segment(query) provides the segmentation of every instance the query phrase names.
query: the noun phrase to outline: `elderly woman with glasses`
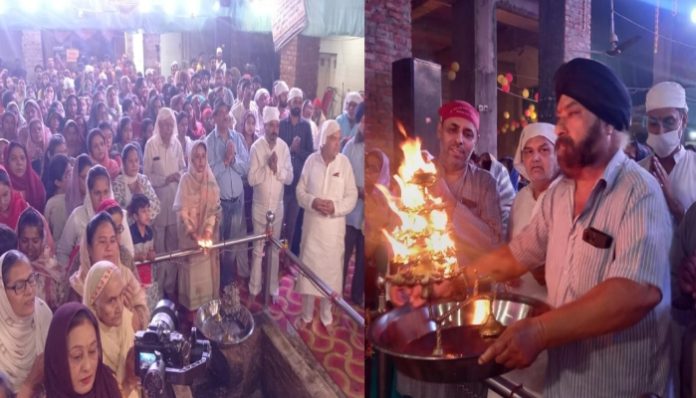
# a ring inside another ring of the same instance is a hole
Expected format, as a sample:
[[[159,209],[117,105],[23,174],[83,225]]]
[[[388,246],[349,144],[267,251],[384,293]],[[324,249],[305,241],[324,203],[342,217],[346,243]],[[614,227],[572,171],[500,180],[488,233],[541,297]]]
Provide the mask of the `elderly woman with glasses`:
[[[0,265],[2,272],[0,295],[0,371],[7,375],[13,391],[18,392],[20,396],[34,396],[43,381],[43,352],[52,315],[51,311],[46,303],[36,296],[38,274],[34,271],[28,258],[18,250],[10,250],[0,258]]]

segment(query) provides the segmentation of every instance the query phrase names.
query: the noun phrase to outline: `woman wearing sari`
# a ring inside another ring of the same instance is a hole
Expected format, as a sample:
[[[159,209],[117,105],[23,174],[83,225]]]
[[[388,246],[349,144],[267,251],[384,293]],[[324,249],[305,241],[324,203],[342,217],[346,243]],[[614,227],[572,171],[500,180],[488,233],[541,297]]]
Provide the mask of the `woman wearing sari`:
[[[46,303],[36,296],[37,284],[37,276],[25,255],[16,250],[11,250],[0,257],[0,266],[2,270],[2,278],[0,282],[0,319],[4,320],[0,324],[0,370],[8,375],[13,390],[24,396],[33,396],[42,381],[43,375],[43,353],[52,314]]]
[[[51,321],[46,342],[46,348],[44,364],[44,380],[47,394],[47,398],[112,398],[121,396],[119,387],[113,373],[103,362],[103,352],[97,320],[87,307],[80,303],[67,303],[59,308]]]
[[[100,212],[92,218],[87,225],[85,233],[81,239],[79,250],[79,268],[73,272],[70,270],[69,282],[72,289],[70,297],[83,300],[86,277],[93,264],[102,261],[108,261],[118,266],[124,281],[125,287],[123,292],[125,305],[134,315],[132,324],[135,330],[141,330],[146,328],[150,320],[150,312],[148,307],[146,294],[134,273],[123,265],[120,254],[120,248],[118,242],[116,224],[110,215],[105,212]]]
[[[115,265],[108,261],[99,261],[92,266],[87,274],[84,289],[83,304],[89,308],[98,320],[103,352],[103,361],[114,373],[120,388],[122,398],[138,398],[137,384],[139,380],[135,373],[134,364],[134,331],[132,323],[133,313],[123,306],[122,292],[125,287],[121,270]]]
[[[33,168],[37,173],[41,173],[41,162],[45,152],[47,151],[51,135],[46,135],[43,129],[43,122],[37,119],[34,119],[29,122],[28,127],[29,134],[26,141],[25,146],[27,148],[28,158]]]
[[[13,189],[12,186],[9,175],[4,167],[0,166],[0,223],[6,225],[13,230],[15,230],[21,213],[29,206],[21,194]]]
[[[45,301],[53,311],[66,301],[68,291],[65,284],[62,269],[58,264],[55,257],[55,245],[46,221],[38,211],[30,207],[23,212],[19,219],[17,229],[18,250],[27,256],[35,272],[40,275],[36,291],[38,297]]]
[[[87,147],[89,151],[89,154],[93,162],[102,166],[107,170],[112,180],[116,178],[120,172],[120,166],[117,161],[109,157],[109,149],[106,145],[106,139],[103,132],[100,129],[96,128],[90,131],[87,137]]]
[[[207,162],[207,147],[204,141],[196,141],[193,145],[190,164],[187,172],[181,177],[174,203],[174,210],[179,213],[177,218],[179,245],[180,249],[189,249],[198,247],[201,240],[214,241],[220,210],[220,192],[214,175]],[[219,277],[218,255],[207,253],[200,253],[186,258],[181,265],[179,271],[179,303],[191,310],[212,299],[218,297]]]
[[[141,193],[148,197],[150,204],[151,216],[153,220],[160,213],[160,201],[148,177],[139,172],[142,166],[142,156],[139,146],[135,143],[129,143],[124,148],[122,152],[123,166],[122,173],[117,176],[113,183],[114,196],[119,205],[123,208],[127,208],[130,204],[133,194]]]
[[[43,114],[39,105],[34,99],[29,99],[24,102],[23,114],[24,118],[19,131],[19,142],[28,144],[29,136],[29,122],[35,119],[39,119],[41,126],[42,134],[46,145],[51,134],[50,130],[43,122]]]
[[[14,189],[21,194],[30,205],[41,212],[43,212],[46,204],[46,194],[45,189],[38,175],[29,164],[26,149],[19,143],[12,142],[5,150],[5,167],[9,175]]]

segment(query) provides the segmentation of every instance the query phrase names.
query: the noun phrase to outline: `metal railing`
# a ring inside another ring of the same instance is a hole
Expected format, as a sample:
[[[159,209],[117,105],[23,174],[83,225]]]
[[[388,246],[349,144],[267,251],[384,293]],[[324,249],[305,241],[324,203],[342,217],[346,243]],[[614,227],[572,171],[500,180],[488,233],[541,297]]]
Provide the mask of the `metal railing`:
[[[208,250],[225,248],[225,247],[253,242],[261,240],[265,240],[265,256],[267,260],[264,275],[264,310],[267,310],[271,302],[270,291],[270,265],[271,251],[274,245],[279,250],[279,254],[284,253],[291,261],[297,270],[310,280],[324,296],[328,298],[352,320],[360,327],[365,327],[365,319],[343,299],[341,294],[332,289],[305,264],[296,256],[282,243],[273,237],[273,223],[275,219],[273,212],[269,211],[266,214],[266,231],[262,234],[251,235],[241,238],[222,241],[205,248],[202,247],[182,250],[160,255],[151,260],[139,261],[134,263],[136,265],[168,261],[200,253]]]

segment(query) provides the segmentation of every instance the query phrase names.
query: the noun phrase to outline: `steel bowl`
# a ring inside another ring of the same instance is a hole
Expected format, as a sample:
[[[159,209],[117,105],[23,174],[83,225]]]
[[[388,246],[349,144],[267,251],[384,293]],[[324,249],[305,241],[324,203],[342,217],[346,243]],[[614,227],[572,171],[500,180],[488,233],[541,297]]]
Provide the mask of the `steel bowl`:
[[[409,306],[398,308],[382,315],[372,323],[368,332],[368,337],[374,347],[392,359],[397,369],[408,376],[423,381],[443,383],[459,383],[479,381],[502,374],[510,370],[492,361],[484,365],[478,365],[478,358],[495,339],[483,339],[479,333],[480,327],[486,320],[490,305],[488,300],[479,298],[474,300],[435,303],[416,309]],[[524,318],[536,316],[551,309],[547,304],[531,298],[510,293],[500,293],[493,302],[493,315],[504,327]],[[434,320],[450,312],[445,318],[442,325],[442,345],[444,349],[443,355],[434,355],[436,322]],[[458,304],[462,308],[455,309]]]
[[[194,322],[195,327],[208,339],[219,344],[223,348],[239,344],[246,340],[253,333],[255,324],[253,317],[249,310],[245,306],[240,306],[234,311],[228,314],[223,311],[219,299],[215,299],[199,307]]]

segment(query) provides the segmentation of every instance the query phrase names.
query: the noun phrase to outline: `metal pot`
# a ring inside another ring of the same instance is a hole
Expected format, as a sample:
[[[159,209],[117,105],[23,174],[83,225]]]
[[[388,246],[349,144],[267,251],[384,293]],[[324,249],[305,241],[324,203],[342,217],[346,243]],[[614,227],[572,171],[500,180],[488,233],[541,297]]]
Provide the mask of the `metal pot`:
[[[478,365],[478,358],[495,339],[482,339],[479,333],[480,325],[484,323],[489,311],[489,300],[481,298],[460,301],[435,303],[416,309],[406,306],[393,310],[376,319],[370,326],[368,337],[375,348],[390,357],[398,370],[412,378],[431,382],[448,383],[458,383],[479,381],[508,372],[505,367],[494,362],[483,365]],[[500,293],[493,302],[493,313],[496,319],[505,326],[522,319],[538,315],[549,310],[549,306],[541,301],[511,293]],[[442,324],[442,345],[444,349],[443,355],[434,355],[436,320],[449,312]]]
[[[215,299],[199,307],[194,320],[194,324],[198,330],[208,339],[217,344],[222,348],[228,347],[239,344],[249,338],[253,332],[254,328],[254,321],[253,317],[247,308],[243,306],[239,306],[229,313],[223,311],[222,305],[219,299]]]

